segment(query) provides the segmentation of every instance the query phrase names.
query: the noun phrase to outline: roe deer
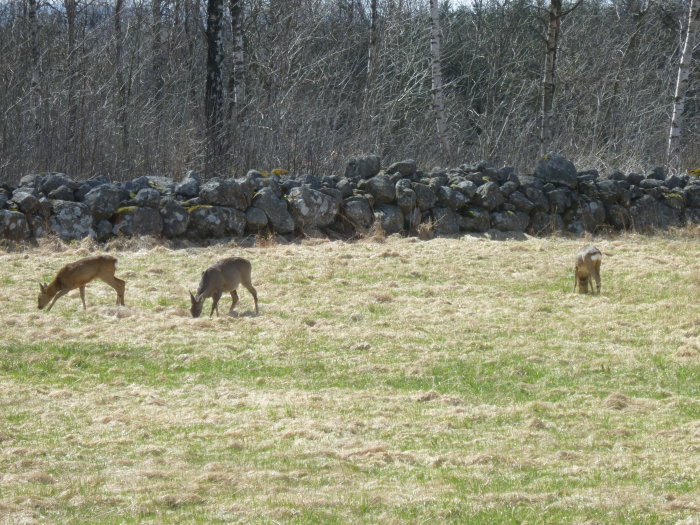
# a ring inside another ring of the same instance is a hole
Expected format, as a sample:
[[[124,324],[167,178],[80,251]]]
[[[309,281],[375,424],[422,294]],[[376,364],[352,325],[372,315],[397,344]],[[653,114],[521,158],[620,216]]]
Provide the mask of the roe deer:
[[[596,280],[596,289],[595,293],[600,293],[601,286],[600,269],[602,258],[602,254],[595,246],[589,246],[582,249],[576,256],[575,271],[575,276],[574,293],[578,285],[579,293],[588,294],[589,284],[592,293],[593,287],[592,279]]]
[[[85,295],[85,285],[95,279],[100,279],[113,288],[117,294],[117,305],[124,305],[125,281],[115,277],[117,258],[107,255],[99,255],[81,259],[66,265],[60,269],[56,276],[50,284],[40,284],[40,293],[38,297],[38,308],[43,309],[50,300],[51,302],[47,310],[51,309],[56,300],[74,289],[79,288],[83,306],[86,310]]]
[[[239,301],[237,290],[240,283],[251,293],[255,302],[255,311],[258,315],[258,299],[256,291],[251,282],[251,263],[246,259],[235,257],[231,257],[219,261],[205,270],[202,274],[196,296],[190,292],[191,304],[191,314],[195,319],[201,315],[203,304],[206,298],[211,297],[212,301],[211,317],[214,311],[219,315],[218,308],[218,302],[224,292],[230,292],[232,299],[232,304],[229,311],[230,314]]]

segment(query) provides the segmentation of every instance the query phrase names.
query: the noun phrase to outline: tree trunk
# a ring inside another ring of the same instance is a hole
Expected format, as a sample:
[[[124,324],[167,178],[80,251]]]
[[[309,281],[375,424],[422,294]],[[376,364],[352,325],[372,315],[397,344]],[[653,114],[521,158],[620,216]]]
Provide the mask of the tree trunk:
[[[362,113],[363,126],[366,130],[369,124],[370,94],[375,85],[378,54],[378,46],[379,42],[378,33],[378,23],[377,0],[371,0],[370,7],[370,28],[368,54],[367,67],[367,77],[365,86]]]
[[[28,7],[27,16],[29,28],[29,48],[31,74],[29,90],[30,94],[30,111],[32,122],[32,134],[33,154],[38,154],[39,148],[40,122],[39,118],[41,102],[40,83],[40,67],[38,45],[37,39],[38,33],[37,8],[38,10],[37,0],[28,0]]]
[[[667,162],[669,170],[677,173],[680,169],[680,146],[686,95],[688,88],[693,49],[700,21],[700,0],[691,0],[690,4],[685,42],[681,54],[674,97],[672,119],[669,137],[667,156]]]
[[[447,133],[447,121],[445,109],[445,102],[442,81],[440,43],[440,34],[439,19],[438,0],[430,0],[431,26],[431,61],[432,87],[431,91],[436,119],[438,138],[441,150],[444,160],[449,162],[450,158],[450,151],[448,146]]]
[[[205,112],[207,131],[208,152],[206,161],[205,172],[208,177],[212,176],[220,171],[222,166],[222,158],[224,149],[223,124],[224,99],[222,71],[223,59],[223,43],[222,39],[223,19],[223,0],[208,0],[206,36],[208,48],[207,59],[207,72],[205,98]]]
[[[542,117],[540,139],[540,156],[546,154],[551,145],[554,120],[553,102],[556,85],[555,80],[557,47],[561,23],[561,16],[562,0],[550,0],[549,15],[549,20],[546,44],[546,48],[545,69],[543,83],[542,108]]]
[[[233,69],[230,78],[229,84],[233,99],[233,112],[236,116],[240,116],[245,104],[246,79],[245,81],[246,69],[243,36],[243,0],[229,0],[229,8],[231,15],[231,27],[233,43]]]
[[[115,73],[117,106],[116,123],[119,131],[121,148],[118,152],[117,165],[122,164],[125,156],[127,155],[129,142],[129,133],[127,115],[127,88],[123,72],[123,37],[121,25],[121,19],[123,7],[123,0],[115,0],[114,28],[115,48]]]

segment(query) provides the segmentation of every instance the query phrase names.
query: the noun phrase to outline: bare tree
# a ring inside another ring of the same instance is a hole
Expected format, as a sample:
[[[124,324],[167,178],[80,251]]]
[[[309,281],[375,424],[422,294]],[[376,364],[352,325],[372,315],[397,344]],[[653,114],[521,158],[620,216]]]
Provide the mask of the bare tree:
[[[246,66],[244,50],[243,32],[244,0],[229,0],[229,8],[231,16],[231,28],[233,45],[232,49],[233,65],[230,81],[230,90],[233,95],[233,105],[236,109],[236,113],[239,113],[246,104],[245,98],[246,84]]]
[[[684,116],[686,97],[689,81],[693,50],[697,32],[700,25],[700,0],[690,0],[685,41],[681,54],[674,96],[673,111],[667,151],[667,163],[670,170],[677,173],[680,169],[680,152],[681,136]]]
[[[579,0],[568,10],[562,13],[562,0],[550,0],[548,11],[548,27],[546,39],[546,49],[542,96],[541,128],[540,137],[540,155],[544,155],[549,149],[552,141],[554,122],[554,116],[553,103],[556,86],[555,75],[559,36],[560,36],[562,19],[580,5],[583,0]]]
[[[224,139],[223,135],[224,121],[223,65],[224,56],[222,32],[223,28],[223,0],[208,0],[206,33],[207,43],[207,70],[205,100],[205,112],[207,131],[207,143],[208,147],[205,171],[208,176],[218,173],[221,168],[222,158],[224,150]]]
[[[441,148],[442,154],[445,160],[449,160],[450,156],[450,150],[448,145],[447,132],[447,121],[445,107],[445,99],[442,80],[442,71],[440,49],[440,32],[438,0],[430,0],[431,28],[431,38],[430,42],[431,58],[431,70],[432,86],[431,91],[436,121],[438,138]]]

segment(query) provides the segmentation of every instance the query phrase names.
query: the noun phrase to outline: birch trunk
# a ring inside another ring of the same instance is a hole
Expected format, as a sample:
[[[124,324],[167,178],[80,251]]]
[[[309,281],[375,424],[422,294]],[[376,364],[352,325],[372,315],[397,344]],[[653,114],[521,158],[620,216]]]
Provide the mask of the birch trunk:
[[[669,170],[677,173],[680,169],[680,146],[686,95],[688,88],[693,49],[700,22],[700,0],[691,0],[690,4],[685,42],[681,54],[675,91],[671,126],[670,130],[667,154],[667,162]]]
[[[229,4],[229,8],[231,15],[231,27],[233,42],[233,47],[232,51],[233,59],[233,68],[229,82],[230,90],[233,96],[233,109],[236,115],[240,116],[242,108],[245,106],[246,78],[246,67],[244,51],[243,32],[243,0],[230,0]]]
[[[542,110],[542,119],[540,137],[540,155],[545,155],[551,146],[552,138],[552,130],[554,122],[554,117],[553,102],[556,85],[555,81],[556,63],[556,59],[561,22],[561,18],[562,0],[551,0],[549,10],[549,20],[546,44],[546,48],[545,69],[543,83]]]
[[[121,24],[121,20],[123,7],[123,0],[115,0],[114,28],[115,48],[115,76],[117,100],[117,109],[116,122],[121,138],[120,142],[121,146],[120,157],[125,156],[128,150],[129,140],[129,134],[127,116],[127,89],[123,71],[123,36]],[[117,162],[118,164],[123,160],[118,158]]]
[[[38,9],[37,0],[28,0],[28,7],[27,16],[29,28],[29,38],[31,69],[31,74],[29,90],[30,94],[30,111],[35,142],[35,148],[39,144],[38,140],[40,124],[39,117],[41,103],[40,84],[40,64],[37,37],[38,39],[38,28],[37,11]]]
[[[362,113],[364,129],[368,129],[369,121],[370,95],[375,84],[378,52],[378,23],[377,0],[371,0],[370,7],[370,28],[367,67],[367,77],[365,86]]]
[[[430,0],[431,26],[431,65],[432,87],[431,92],[435,112],[438,137],[442,154],[446,161],[450,161],[449,154],[450,156],[447,137],[447,122],[445,108],[445,101],[442,81],[440,43],[440,32],[439,19],[438,0]]]
[[[222,39],[223,19],[223,0],[208,0],[206,36],[208,49],[207,56],[207,73],[205,95],[205,114],[207,126],[207,133],[208,151],[205,168],[207,176],[211,176],[220,170],[223,152],[223,121],[224,105],[222,67],[223,63],[223,43]]]

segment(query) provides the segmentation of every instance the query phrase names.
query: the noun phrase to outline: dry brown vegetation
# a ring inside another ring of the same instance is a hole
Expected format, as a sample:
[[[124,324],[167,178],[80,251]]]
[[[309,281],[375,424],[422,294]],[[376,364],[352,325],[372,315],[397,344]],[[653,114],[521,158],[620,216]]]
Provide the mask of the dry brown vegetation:
[[[59,300],[49,314],[36,309],[37,282],[50,278],[63,264],[96,251],[96,246],[49,243],[39,247],[0,252],[0,522],[5,523],[279,523],[411,522],[696,523],[700,515],[700,373],[700,237],[696,228],[656,237],[629,236],[581,240],[555,238],[497,241],[475,237],[422,241],[397,237],[351,243],[318,240],[244,248],[233,243],[205,248],[172,249],[143,241],[110,248],[120,261],[116,276],[126,280],[126,307],[114,307],[114,290],[97,281],[88,287],[86,312],[76,291]],[[253,263],[253,282],[260,298],[260,315],[254,316],[251,296],[242,293],[237,316],[190,318],[188,290],[195,288],[202,270],[219,257],[242,255]],[[595,244],[603,253],[601,296],[571,294],[574,254],[584,244]]]

